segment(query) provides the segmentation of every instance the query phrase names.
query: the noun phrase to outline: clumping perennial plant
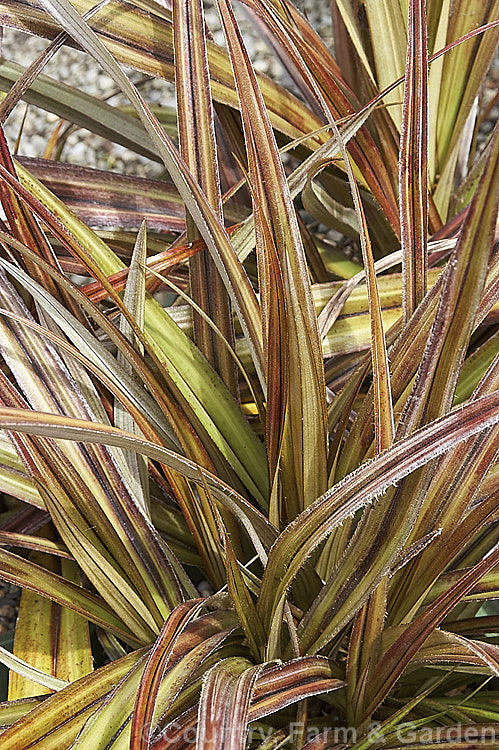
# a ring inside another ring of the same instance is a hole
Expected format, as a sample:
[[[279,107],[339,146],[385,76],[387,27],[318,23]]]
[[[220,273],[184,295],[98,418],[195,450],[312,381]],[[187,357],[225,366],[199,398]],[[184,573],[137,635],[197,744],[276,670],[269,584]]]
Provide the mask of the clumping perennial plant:
[[[10,668],[8,694],[0,705],[0,748],[143,750],[387,748],[391,750],[499,748],[499,541],[499,376],[498,131],[478,136],[495,103],[482,95],[499,36],[499,0],[330,0],[334,53],[290,0],[244,0],[245,11],[294,84],[286,87],[254,71],[229,0],[216,0],[226,46],[215,45],[200,0],[0,0],[2,24],[47,38],[47,49],[24,67],[0,59],[0,359],[0,577],[23,588],[12,652],[2,647],[0,660]],[[42,160],[28,158],[4,136],[3,123],[22,99],[165,166],[164,179],[153,180],[80,167],[62,161],[67,128],[59,126]],[[120,108],[43,74],[44,66],[63,44],[83,49],[110,76],[129,104]],[[175,83],[176,107],[150,106],[129,77],[129,70]]]

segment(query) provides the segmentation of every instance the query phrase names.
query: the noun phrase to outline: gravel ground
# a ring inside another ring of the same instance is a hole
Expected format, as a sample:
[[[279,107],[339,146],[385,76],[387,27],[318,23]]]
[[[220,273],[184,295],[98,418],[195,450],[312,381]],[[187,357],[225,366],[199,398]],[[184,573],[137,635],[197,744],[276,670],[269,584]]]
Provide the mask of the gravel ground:
[[[143,176],[153,177],[161,175],[162,167],[117,145],[84,130],[78,130],[69,135],[62,159],[71,163]],[[119,96],[111,96],[117,90],[113,82],[86,54],[70,48],[61,48],[42,72],[47,75],[81,89],[97,97],[108,99],[111,104],[125,103]],[[6,132],[11,144],[15,144],[21,127],[23,128],[19,151],[22,155],[37,157],[43,156],[48,138],[60,121],[56,115],[21,103],[15,109],[6,122]],[[243,9],[237,8],[237,13],[249,52],[256,69],[279,80],[283,80],[283,68],[258,33],[254,24]],[[3,57],[25,66],[46,47],[47,41],[5,27],[3,42]],[[162,80],[151,80],[140,87],[148,103],[174,107],[175,101],[174,88],[172,84]],[[330,26],[327,16],[329,0],[302,0],[299,6],[309,17],[326,39],[330,36]],[[217,43],[224,44],[224,37],[216,11],[210,3],[205,3],[207,23]],[[131,78],[135,84],[143,77],[136,72],[131,72]]]
[[[71,133],[67,140],[61,159],[71,163],[143,176],[158,176],[163,171],[161,166],[122,147],[83,129],[78,129]],[[112,79],[107,75],[84,53],[68,47],[62,47],[44,69],[43,74],[71,85],[99,98],[106,99],[112,104],[121,103],[121,95],[115,96],[116,87]],[[10,143],[15,145],[21,126],[22,130],[19,153],[26,156],[43,157],[48,139],[60,121],[57,115],[38,108],[19,103],[6,122],[6,132]],[[7,59],[25,65],[35,58],[47,45],[46,40],[9,29],[4,29],[3,56]],[[165,81],[151,80],[142,88],[150,104],[174,104],[173,86]],[[136,83],[143,77],[133,71],[130,78]]]
[[[163,170],[162,166],[80,128],[72,133],[67,140],[62,159],[71,163],[142,176],[159,177]],[[112,104],[127,103],[118,95],[113,81],[86,54],[70,48],[61,48],[44,70],[45,74],[101,98],[106,99]],[[59,118],[36,107],[20,103],[9,117],[5,129],[11,145],[15,144],[22,125],[22,132],[19,153],[28,156],[43,157],[47,141],[59,122]],[[255,68],[292,88],[292,84],[272,51],[268,47],[246,10],[239,3],[235,8],[247,47]],[[5,28],[3,42],[3,55],[6,59],[26,65],[45,48],[48,41]],[[306,15],[327,43],[332,43],[328,0],[296,0],[298,6]],[[148,103],[175,106],[174,84],[159,80],[150,80],[141,84],[141,89]],[[224,36],[220,26],[218,15],[211,2],[205,2],[206,19],[215,41],[224,45]],[[484,95],[491,100],[495,94],[499,81],[499,57],[494,65]],[[482,130],[483,135],[491,130],[499,114],[497,105],[489,114]],[[137,84],[143,77],[133,70],[130,78]]]

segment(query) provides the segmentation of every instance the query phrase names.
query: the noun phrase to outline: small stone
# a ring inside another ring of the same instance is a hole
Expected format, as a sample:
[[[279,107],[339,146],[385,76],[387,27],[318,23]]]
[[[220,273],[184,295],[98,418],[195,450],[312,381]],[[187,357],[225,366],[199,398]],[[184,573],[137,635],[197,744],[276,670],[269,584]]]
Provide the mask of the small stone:
[[[0,617],[3,618],[10,619],[14,617],[16,613],[16,610],[14,606],[10,604],[7,604],[0,606]]]
[[[211,585],[208,581],[204,580],[199,583],[197,587],[199,594],[203,597],[207,597],[211,596],[214,592],[214,591]]]
[[[86,164],[88,162],[87,155],[87,145],[81,141],[73,145],[69,153],[72,161],[78,163]]]

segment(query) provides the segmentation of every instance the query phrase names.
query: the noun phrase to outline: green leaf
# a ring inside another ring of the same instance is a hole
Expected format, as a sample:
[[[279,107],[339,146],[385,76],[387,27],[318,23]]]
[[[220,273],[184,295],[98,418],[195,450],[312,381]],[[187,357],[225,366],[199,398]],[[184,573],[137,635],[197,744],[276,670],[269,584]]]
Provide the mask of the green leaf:
[[[476,318],[483,295],[489,258],[497,219],[496,206],[499,195],[499,130],[496,126],[493,149],[468,212],[457,244],[443,278],[443,286],[433,326],[419,370],[417,379],[408,401],[399,430],[400,435],[408,434],[411,429],[439,416],[450,409],[454,397],[456,385],[470,339],[476,323]]]
[[[407,30],[400,0],[366,0],[366,10],[374,46],[373,50],[379,89],[381,90],[403,75],[405,66]],[[394,93],[384,97],[385,102],[391,105],[387,110],[399,128],[402,117],[402,109],[400,105],[398,95]]]
[[[165,623],[159,636],[149,653],[137,692],[131,724],[130,746],[131,750],[139,750],[148,748],[153,725],[153,717],[161,682],[166,671],[174,661],[173,657],[186,627],[198,614],[204,602],[198,599],[186,602],[175,609]]]
[[[170,80],[174,78],[173,53],[173,30],[170,11],[147,0],[141,0],[140,5],[130,6],[121,0],[112,0],[92,21],[92,25],[116,59],[121,63],[149,75]],[[271,115],[273,126],[292,139],[317,130],[323,124],[302,101],[260,73],[259,77]],[[58,24],[35,4],[24,7],[15,0],[13,5],[0,6],[4,15],[6,25],[53,39],[60,31]],[[208,55],[214,100],[237,109],[237,96],[229,60],[225,50],[212,42],[208,42]],[[77,11],[82,15],[94,6],[93,0],[84,0],[75,4]],[[317,147],[323,139],[319,136],[314,139]]]
[[[115,614],[110,606],[100,597],[76,585],[53,573],[10,552],[0,549],[0,567],[3,579],[40,594],[63,606],[67,607],[87,618],[101,627],[114,633],[125,641],[133,645],[140,645],[140,637],[130,631]]]
[[[370,685],[366,715],[370,715],[374,709],[382,702],[405,668],[409,663],[412,657],[428,636],[451,610],[482,576],[496,564],[499,559],[499,549],[496,549],[482,561],[462,576],[449,590],[445,592],[431,605],[411,623],[407,626],[397,640],[385,653],[376,666],[376,680]]]
[[[226,534],[225,541],[227,576],[227,587],[242,626],[249,643],[252,654],[256,660],[262,659],[265,648],[265,633],[249,589],[241,571],[230,540]]]
[[[485,429],[499,419],[499,396],[493,395],[481,398],[417,431],[411,436],[395,443],[388,449],[363,465],[341,482],[335,485],[283,531],[272,549],[263,578],[259,602],[259,609],[266,628],[270,627],[274,614],[295,576],[313,550],[330,534],[333,529],[357,510],[381,496],[386,489],[454,445],[475,433]],[[314,628],[315,638],[320,633],[313,650],[320,648],[355,613],[371,592],[372,585],[365,588],[356,587],[355,593],[358,598],[355,603],[351,598],[351,591],[346,598],[343,610],[341,600],[336,600],[337,618],[331,619],[327,611],[327,627]],[[488,405],[487,411],[480,411],[478,404]]]
[[[0,647],[0,661],[11,670],[15,672],[24,679],[35,683],[39,686],[47,688],[49,692],[60,690],[69,684],[66,680],[59,679],[38,669],[21,659],[2,647]],[[43,692],[38,689],[37,695]],[[30,611],[34,614],[34,608]]]
[[[70,746],[81,727],[81,722],[75,726],[70,739],[62,738],[69,717],[75,717],[89,710],[94,711],[101,701],[117,682],[122,679],[143,655],[145,650],[139,650],[131,653],[70,684],[37,705],[2,733],[2,743],[7,742],[13,747],[21,748],[31,745],[35,747],[48,739],[56,747]]]
[[[104,750],[111,742],[114,749],[130,748],[131,726],[130,717],[132,713],[137,694],[144,698],[144,694],[140,689],[140,684],[146,685],[154,675],[145,671],[148,663],[152,668],[158,666],[157,661],[161,656],[161,650],[152,650],[150,660],[146,662],[145,657],[118,683],[99,708],[90,718],[74,744],[75,749],[92,746],[96,750]],[[178,695],[185,684],[209,656],[218,649],[232,631],[226,630],[205,638],[197,644],[185,655],[171,664],[165,673],[157,690],[157,700],[151,702],[154,709],[154,717],[151,721],[156,722]],[[147,742],[147,735],[142,739]],[[151,698],[155,699],[153,690]],[[161,679],[158,673],[157,679]]]
[[[193,412],[193,417],[199,420],[221,452],[235,469],[243,475],[255,493],[263,502],[267,494],[267,478],[263,447],[252,431],[232,398],[193,344],[186,338],[156,301],[148,295],[146,299],[146,311],[145,328],[155,352],[163,363],[168,374]],[[84,225],[58,200],[18,164],[18,170],[29,187],[29,192],[24,190],[16,183],[10,183],[32,204],[36,199],[33,194],[38,195],[45,205],[49,205],[58,218],[37,203],[37,209],[58,235],[62,232],[64,243],[69,243],[72,251],[83,257],[101,283],[106,282],[102,274],[109,274],[120,269],[122,265],[110,250],[89,228]],[[244,442],[244,450],[237,450],[237,444]],[[9,179],[6,172],[4,178]],[[62,219],[62,226],[58,219]]]
[[[136,242],[130,263],[130,268],[123,298],[123,302],[130,312],[138,327],[142,332],[144,327],[145,287],[145,264],[147,249],[147,240],[146,223],[144,219],[136,240]],[[148,517],[149,495],[148,472],[147,462],[144,458],[129,454],[125,459],[132,478],[134,494],[138,504],[144,514]],[[125,408],[119,402],[115,405],[114,414],[114,425],[128,431],[139,433],[139,429],[133,418]],[[120,322],[120,331],[143,355],[143,348],[140,342],[135,338],[131,327],[126,319],[122,318]],[[117,363],[119,367],[133,377],[133,369],[131,365],[121,352],[117,354]]]
[[[89,130],[95,134],[110,140],[145,156],[154,161],[159,161],[160,159],[149,137],[142,126],[135,118],[120,111],[108,104],[78,89],[40,74],[33,82],[23,98],[28,103],[54,113],[60,117]],[[23,68],[15,63],[0,59],[0,90],[7,91],[23,72]]]

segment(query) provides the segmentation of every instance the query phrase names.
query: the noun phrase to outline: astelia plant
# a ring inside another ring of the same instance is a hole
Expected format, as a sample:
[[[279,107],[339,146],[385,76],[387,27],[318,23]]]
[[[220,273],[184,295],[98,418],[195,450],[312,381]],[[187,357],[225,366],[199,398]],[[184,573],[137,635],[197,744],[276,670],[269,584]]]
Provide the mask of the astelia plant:
[[[480,125],[492,106],[480,96],[499,36],[499,0],[331,0],[334,54],[290,0],[246,0],[246,12],[293,81],[293,91],[254,71],[229,0],[216,0],[227,46],[215,45],[199,0],[108,0],[94,6],[86,0],[0,0],[2,23],[49,39],[45,52],[22,68],[4,59],[0,62],[1,124],[21,99],[165,165],[165,180],[142,179],[73,166],[60,126],[41,161],[16,155],[0,127],[0,196],[4,213],[0,228],[0,488],[4,496],[0,535],[0,577],[23,588],[12,654],[3,648],[0,659],[10,668],[8,699],[0,705],[0,748],[172,749],[371,748],[499,748],[499,618],[498,472],[499,374],[499,263],[496,227],[499,184],[498,130],[479,140]],[[130,102],[121,109],[44,75],[43,67],[62,45],[73,45],[92,56]],[[175,82],[177,107],[149,106],[124,69]],[[336,244],[323,235],[330,228],[343,236]]]

